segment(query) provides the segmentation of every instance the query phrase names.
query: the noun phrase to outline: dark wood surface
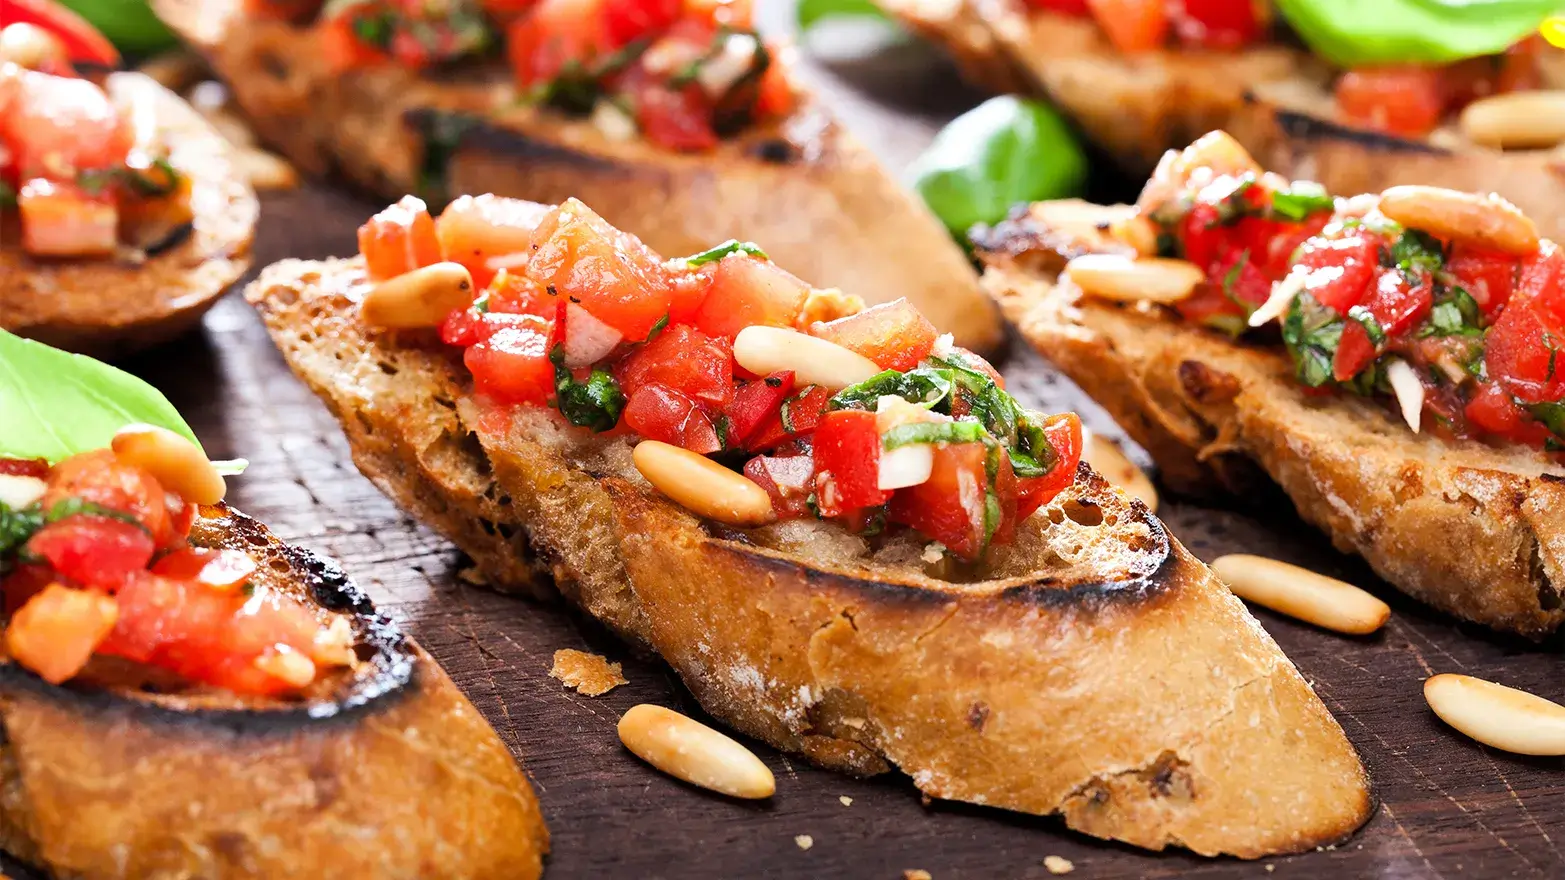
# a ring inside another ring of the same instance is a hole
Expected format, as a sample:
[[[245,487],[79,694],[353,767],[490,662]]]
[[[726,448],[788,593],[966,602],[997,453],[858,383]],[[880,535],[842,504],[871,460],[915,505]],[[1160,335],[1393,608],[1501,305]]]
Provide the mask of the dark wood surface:
[[[234,484],[231,500],[285,538],[337,557],[383,606],[404,620],[523,760],[542,800],[553,839],[549,878],[656,877],[902,878],[904,870],[924,869],[938,879],[1048,877],[1043,858],[1059,854],[1075,863],[1073,877],[1466,877],[1565,876],[1565,781],[1560,760],[1511,757],[1462,738],[1433,718],[1420,695],[1423,678],[1444,671],[1478,674],[1557,699],[1565,697],[1557,650],[1500,639],[1440,617],[1396,595],[1284,509],[1264,517],[1168,502],[1163,514],[1174,532],[1203,559],[1238,550],[1272,555],[1366,586],[1389,600],[1395,613],[1384,632],[1361,640],[1323,633],[1261,610],[1256,615],[1310,680],[1360,751],[1373,776],[1381,807],[1363,832],[1337,849],[1254,863],[1142,852],[1073,835],[1055,820],[942,803],[925,805],[907,778],[894,774],[863,781],[829,773],[751,743],[778,777],[778,795],[765,803],[739,803],[685,786],[645,766],[619,746],[614,727],[621,712],[639,702],[655,702],[701,717],[699,710],[665,665],[636,658],[594,624],[563,607],[503,597],[461,582],[462,559],[450,546],[399,511],[354,470],[335,421],[289,373],[246,305],[232,296],[208,316],[203,333],[128,364],[169,393],[215,456],[248,456],[252,469]],[[913,45],[895,45],[873,57],[806,69],[871,146],[899,168],[922,147],[939,123],[974,100],[935,58]],[[369,200],[318,186],[265,199],[257,262],[350,253],[356,225],[378,206]],[[592,649],[624,663],[629,684],[597,700],[578,696],[547,676],[558,648]],[[1017,354],[1005,366],[1027,403],[1047,409],[1080,408],[1098,430],[1113,426],[1033,356]]]

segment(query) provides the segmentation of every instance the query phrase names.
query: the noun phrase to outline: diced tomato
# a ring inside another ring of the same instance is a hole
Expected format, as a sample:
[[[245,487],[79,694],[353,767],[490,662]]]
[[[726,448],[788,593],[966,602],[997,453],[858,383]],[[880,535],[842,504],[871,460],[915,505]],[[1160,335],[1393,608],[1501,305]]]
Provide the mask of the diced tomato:
[[[315,31],[318,53],[331,71],[342,72],[373,65],[386,59],[386,54],[378,48],[365,42],[356,30],[354,18],[349,15],[337,15],[321,19]]]
[[[4,592],[4,610],[7,615],[13,615],[35,595],[52,583],[56,582],[58,578],[48,565],[43,563],[20,563],[13,566],[9,572],[0,581],[0,586]]]
[[[850,510],[880,505],[890,499],[892,493],[878,487],[882,443],[875,413],[859,410],[838,410],[825,414],[815,432],[813,446],[818,488],[817,499],[824,516],[834,516]]]
[[[991,538],[991,543],[1003,545],[1014,541],[1016,525],[1020,521],[1017,515],[1019,502],[1019,484],[1009,454],[1002,449],[998,454],[998,460],[992,484],[992,491],[999,508],[999,518]]]
[[[358,229],[359,252],[364,256],[369,277],[374,280],[383,280],[442,261],[441,245],[436,236],[436,226],[424,201],[412,195],[407,196],[378,213]]]
[[[808,454],[782,457],[758,456],[746,463],[743,470],[744,474],[764,489],[771,498],[773,512],[780,519],[799,519],[809,514],[808,499],[815,486],[815,473],[813,457]]]
[[[1565,257],[1556,246],[1547,243],[1538,253],[1522,261],[1516,291],[1486,335],[1485,362],[1488,374],[1510,394],[1528,404],[1556,401],[1565,395],[1565,371],[1558,362],[1565,339],[1565,289],[1561,286],[1565,273]]]
[[[677,259],[665,263],[665,270],[671,280],[671,303],[669,317],[671,323],[692,323],[710,290],[717,268],[717,263],[708,263],[692,268],[687,266],[683,260]]]
[[[586,67],[614,44],[604,16],[605,0],[541,0],[532,12],[511,24],[506,33],[507,55],[519,86],[527,88],[552,82],[569,66]]]
[[[779,412],[782,402],[793,392],[794,374],[789,370],[768,375],[764,378],[747,382],[737,390],[724,412],[728,419],[731,445],[748,447],[748,442],[766,421]]]
[[[1026,0],[1027,5],[1032,8],[1067,15],[1086,17],[1092,14],[1087,0]]]
[[[719,142],[713,126],[714,107],[711,99],[698,83],[691,82],[681,86],[671,85],[667,75],[648,73],[643,67],[637,66],[627,73],[622,81],[621,86],[634,108],[638,126],[649,140],[666,149],[677,151],[701,152],[714,148]],[[705,51],[692,45],[692,54],[699,59]]]
[[[1345,323],[1333,361],[1333,378],[1340,382],[1348,381],[1376,358],[1376,347],[1370,338],[1366,329],[1355,321],[1350,320]]]
[[[762,117],[785,117],[792,113],[796,104],[794,89],[789,79],[786,50],[780,51],[774,50],[771,63],[763,74],[758,87],[755,106],[756,115]]]
[[[319,11],[325,0],[246,0],[244,7],[247,14],[262,18],[299,22],[312,19]]]
[[[1222,49],[1235,49],[1257,41],[1262,37],[1264,23],[1258,13],[1258,3],[1253,0],[1175,0],[1173,14],[1174,28],[1181,40],[1190,45]]]
[[[155,574],[176,579],[196,582],[213,589],[228,591],[236,590],[245,584],[259,567],[253,557],[239,550],[221,549],[186,548],[172,552],[157,561],[150,570]]]
[[[33,597],[15,613],[6,628],[6,645],[11,658],[52,684],[60,684],[78,674],[114,627],[118,613],[115,599],[95,591],[74,589],[57,583],[49,585]]]
[[[22,248],[31,255],[43,257],[99,257],[113,254],[117,246],[119,217],[114,201],[106,196],[90,197],[78,187],[38,178],[25,182],[16,198],[22,226]]]
[[[960,558],[972,561],[986,550],[986,518],[987,498],[986,448],[981,442],[936,446],[934,450],[934,464],[930,479],[922,484],[896,491],[890,502],[887,515],[891,521],[906,524],[930,539],[941,543]]]
[[[1338,238],[1314,237],[1303,245],[1296,266],[1305,273],[1304,289],[1322,304],[1342,315],[1364,298],[1374,280],[1382,241],[1379,236],[1367,231],[1355,231]]]
[[[708,454],[719,451],[725,446],[711,420],[696,401],[674,389],[658,384],[646,384],[629,395],[623,414],[624,423],[644,438],[677,445],[701,454]]]
[[[0,458],[0,475],[36,477],[41,479],[48,475],[49,467],[47,460],[41,458],[37,459],[8,459]]]
[[[525,270],[528,276],[579,305],[632,340],[645,339],[654,325],[668,314],[672,298],[671,282],[656,254],[635,237],[617,229],[576,199],[570,199],[546,215],[537,227],[533,240],[534,253]]]
[[[547,320],[529,315],[519,315],[495,332],[468,348],[464,354],[464,363],[474,378],[475,389],[503,404],[528,403],[543,404],[555,394],[555,371],[549,355],[555,325]]]
[[[753,30],[753,0],[685,0],[684,5],[686,18],[713,26],[726,27],[732,30]]]
[[[912,369],[931,354],[938,335],[933,325],[915,308],[903,298],[830,322],[817,322],[811,326],[810,333],[854,351],[876,362],[882,369],[904,371]]]
[[[1056,453],[1055,463],[1048,472],[1040,476],[1018,479],[1017,521],[1024,521],[1038,509],[1074,483],[1083,448],[1083,433],[1079,417],[1074,412],[1050,416],[1044,423],[1044,433]]]
[[[708,334],[732,339],[744,328],[757,325],[793,327],[810,289],[803,281],[767,260],[744,253],[734,253],[717,262],[711,287],[694,319],[695,324]]]
[[[1512,397],[1498,383],[1485,383],[1466,405],[1464,413],[1468,421],[1486,433],[1504,437],[1513,433],[1526,417]]]
[[[1445,112],[1445,93],[1440,68],[1410,66],[1352,69],[1339,77],[1335,89],[1338,106],[1350,121],[1377,130],[1408,137],[1421,137],[1437,127]]]
[[[481,288],[489,284],[504,263],[519,276],[531,250],[534,232],[542,221],[552,210],[550,206],[524,200],[485,194],[459,197],[446,207],[433,227],[440,254],[447,260],[458,262],[467,267],[473,276],[475,284]]]
[[[832,395],[826,388],[812,385],[797,393],[794,397],[784,401],[779,411],[766,419],[748,442],[747,447],[750,451],[763,451],[814,433],[819,424]]]
[[[1226,227],[1222,226],[1220,215],[1216,206],[1205,203],[1195,203],[1180,221],[1179,240],[1185,259],[1209,273],[1216,260],[1230,249]]]
[[[1527,303],[1541,310],[1551,327],[1565,327],[1565,254],[1554,242],[1544,241],[1537,252],[1521,261],[1514,298],[1517,303]]]
[[[1250,257],[1250,251],[1239,251],[1220,261],[1213,275],[1214,282],[1220,286],[1225,296],[1252,311],[1270,299],[1271,281]]]
[[[1432,281],[1425,276],[1417,285],[1410,285],[1402,271],[1395,269],[1382,269],[1361,305],[1375,321],[1389,340],[1404,334],[1423,321],[1432,307]],[[1350,318],[1345,325],[1333,363],[1333,376],[1338,381],[1348,381],[1376,359],[1379,350],[1362,324]]]
[[[1166,41],[1170,22],[1163,0],[1086,0],[1086,4],[1110,41],[1118,51],[1126,53],[1146,52],[1161,47]]]
[[[661,331],[654,340],[634,351],[618,363],[615,372],[622,389],[627,396],[646,384],[662,384],[693,398],[720,408],[733,397],[734,361],[731,343],[726,338],[714,338],[689,325],[675,324]]]
[[[682,0],[604,0],[602,12],[609,48],[618,48],[644,36],[661,33],[675,23],[682,10]]]
[[[1519,261],[1513,256],[1496,252],[1487,252],[1458,242],[1453,244],[1451,256],[1445,267],[1457,280],[1458,284],[1472,296],[1485,316],[1493,317],[1508,302],[1515,287],[1519,270]]]
[[[1272,233],[1263,245],[1252,250],[1252,254],[1260,254],[1261,267],[1266,276],[1275,281],[1285,276],[1291,269],[1293,255],[1305,241],[1319,234],[1332,216],[1332,211],[1324,210],[1314,214],[1306,221],[1295,223],[1274,221],[1270,224],[1273,228]]]
[[[18,23],[33,24],[55,35],[64,45],[72,61],[107,68],[118,68],[122,58],[111,42],[86,20],[55,0],[0,0],[0,26]]]
[[[119,589],[129,574],[146,568],[155,550],[153,538],[140,526],[108,517],[77,515],[46,525],[32,536],[25,545],[26,551],[47,561],[51,568],[62,577],[76,583],[112,591]]]
[[[537,4],[537,0],[478,0],[485,13],[497,21],[508,22],[529,11]]]
[[[1245,311],[1224,293],[1220,285],[1215,283],[1202,283],[1191,296],[1175,304],[1175,308],[1185,320],[1230,333],[1242,331]]]
[[[444,320],[439,329],[440,339],[446,344],[465,348],[474,344],[487,337],[485,316],[473,308],[452,311]]]
[[[111,450],[103,449],[73,456],[60,462],[49,473],[47,490],[40,503],[47,514],[77,499],[128,515],[144,526],[160,549],[182,537],[170,522],[167,493],[162,485],[146,471],[118,462]]]

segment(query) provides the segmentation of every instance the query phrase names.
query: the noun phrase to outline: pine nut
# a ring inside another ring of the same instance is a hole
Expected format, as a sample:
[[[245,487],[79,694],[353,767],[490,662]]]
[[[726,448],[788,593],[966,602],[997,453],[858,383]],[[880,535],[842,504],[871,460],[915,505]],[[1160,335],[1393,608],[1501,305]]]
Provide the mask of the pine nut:
[[[1149,511],[1156,513],[1159,501],[1158,495],[1149,477],[1133,462],[1127,457],[1117,444],[1094,433],[1086,440],[1083,458],[1091,467],[1112,484],[1145,504]]]
[[[1205,279],[1205,273],[1192,263],[1175,259],[1151,257],[1132,260],[1119,254],[1086,254],[1070,260],[1066,267],[1069,277],[1084,293],[1095,297],[1122,302],[1144,301],[1171,304],[1188,298]]]
[[[1246,554],[1222,556],[1212,562],[1211,567],[1236,595],[1245,600],[1329,630],[1350,634],[1367,634],[1378,630],[1389,619],[1390,609],[1385,603],[1360,588],[1278,560]]]
[[[294,688],[304,688],[313,682],[316,676],[316,667],[314,661],[287,645],[278,643],[254,660],[254,666],[262,672]]]
[[[14,475],[0,475],[0,504],[15,510],[28,507],[40,500],[47,490],[46,481],[35,477]]]
[[[1460,129],[1472,142],[1501,149],[1549,148],[1565,141],[1565,91],[1531,90],[1493,95],[1476,100],[1464,108],[1459,118]]]
[[[784,328],[756,325],[741,330],[734,341],[733,349],[735,360],[746,369],[760,376],[780,371],[794,371],[797,386],[819,385],[831,390],[837,390],[866,380],[883,371],[874,361],[831,341]]]
[[[458,262],[442,262],[420,268],[381,282],[365,295],[361,303],[361,316],[365,322],[373,326],[398,329],[428,328],[437,326],[453,311],[469,306],[474,300],[474,284],[469,270]]]
[[[0,63],[11,62],[28,69],[38,70],[55,65],[64,65],[70,61],[67,49],[60,39],[50,32],[36,25],[24,21],[0,27]]]
[[[187,439],[164,428],[143,424],[136,424],[120,429],[112,439],[111,446],[117,459],[126,464],[138,467],[148,472],[168,490],[176,493],[188,502],[206,505],[217,504],[226,495],[226,483],[199,447]]]
[[[1133,248],[1143,257],[1156,257],[1158,250],[1158,232],[1151,220],[1143,214],[1134,213],[1110,222],[1107,231],[1110,237]]]
[[[657,489],[677,503],[699,516],[736,526],[755,526],[770,522],[773,517],[770,499],[766,491],[746,477],[694,452],[659,441],[644,440],[633,449],[633,460],[640,473]]]
[[[693,785],[736,797],[754,799],[769,797],[775,793],[775,779],[772,773],[750,750],[722,733],[669,709],[649,704],[640,704],[627,711],[618,724],[618,736],[629,750],[658,769]]]
[[[234,150],[233,161],[237,171],[242,174],[255,190],[269,191],[291,189],[297,187],[299,183],[298,173],[289,163],[274,154],[255,148],[240,147]]]
[[[1539,248],[1539,235],[1535,225],[1515,205],[1493,193],[1482,195],[1423,185],[1404,185],[1389,188],[1382,193],[1379,209],[1385,216],[1403,226],[1429,232],[1441,238],[1471,242],[1476,245],[1519,255],[1529,255]]]
[[[1491,747],[1518,754],[1541,756],[1565,755],[1565,706],[1523,691],[1465,675],[1439,674],[1426,679],[1423,692],[1431,709],[1447,724],[1469,737]]]

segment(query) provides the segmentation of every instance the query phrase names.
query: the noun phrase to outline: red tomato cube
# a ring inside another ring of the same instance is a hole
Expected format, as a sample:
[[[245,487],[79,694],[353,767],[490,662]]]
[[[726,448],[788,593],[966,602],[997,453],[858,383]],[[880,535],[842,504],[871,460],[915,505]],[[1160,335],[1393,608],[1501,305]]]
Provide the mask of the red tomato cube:
[[[794,375],[791,371],[782,371],[746,383],[736,390],[732,400],[725,410],[728,421],[732,445],[745,445],[763,424],[779,413],[783,401],[793,393]]]
[[[793,440],[813,434],[819,425],[831,397],[831,392],[820,386],[811,385],[784,400],[780,405],[778,411],[765,418],[747,442],[746,448],[751,451],[763,451]]]
[[[52,684],[59,684],[73,677],[81,670],[115,626],[117,607],[114,598],[95,591],[73,589],[57,583],[46,587],[18,610],[6,627],[6,642],[11,658]]]
[[[694,318],[694,323],[708,334],[732,339],[744,328],[757,325],[793,327],[811,288],[801,280],[767,260],[744,253],[733,253],[717,262],[711,287]]]
[[[28,552],[44,559],[59,576],[75,583],[111,591],[117,590],[131,573],[145,569],[155,552],[154,540],[139,526],[120,520],[97,516],[75,515],[44,526],[30,538],[25,546]]]
[[[1049,471],[1041,476],[1019,479],[1017,489],[1018,495],[1017,522],[1024,521],[1037,510],[1075,482],[1084,444],[1082,426],[1079,418],[1074,412],[1050,416],[1045,420],[1044,433],[1055,453],[1056,459]]]
[[[553,82],[567,66],[587,67],[590,61],[611,48],[612,40],[604,15],[604,0],[542,0],[531,12],[511,23],[506,35],[507,55],[518,84],[524,88]]]
[[[674,389],[658,384],[646,384],[629,396],[623,414],[624,423],[644,438],[677,445],[701,454],[710,454],[724,448],[723,438],[719,437],[710,419],[695,400]]]
[[[369,276],[374,280],[385,280],[442,260],[441,246],[437,238],[435,222],[430,215],[426,204],[416,196],[408,195],[380,212],[358,229],[359,252],[364,256]]]
[[[986,468],[986,450],[982,442],[938,446],[934,451],[934,464],[930,479],[919,485],[898,490],[890,502],[888,516],[890,520],[907,525],[931,540],[940,542],[956,555],[965,560],[976,560],[986,549],[986,518],[988,487]]]
[[[433,226],[441,258],[460,263],[469,269],[477,287],[487,287],[501,268],[509,268],[519,276],[529,257],[534,231],[551,210],[550,206],[528,201],[486,194],[478,196],[462,196],[447,206]]]
[[[548,356],[554,328],[552,321],[529,315],[511,316],[512,321],[466,350],[463,360],[474,378],[475,389],[502,404],[526,403],[543,404],[555,393],[555,368]]]
[[[1458,242],[1453,244],[1451,256],[1445,267],[1457,280],[1458,284],[1472,296],[1485,316],[1491,317],[1506,305],[1515,289],[1519,272],[1519,261],[1513,256],[1502,253],[1481,251]]]
[[[68,184],[57,184],[39,177],[23,184],[17,198],[22,230],[22,248],[29,254],[48,257],[98,257],[112,255],[117,248],[119,212],[109,197],[91,197],[78,187]]]
[[[157,479],[139,468],[121,463],[109,449],[104,449],[76,455],[62,461],[49,472],[47,490],[40,503],[47,513],[63,503],[82,501],[130,515],[149,532],[158,547],[165,547],[182,536],[171,522],[168,493]]]
[[[259,568],[253,557],[241,551],[229,549],[186,548],[169,554],[158,560],[150,570],[155,574],[170,578],[194,582],[216,590],[231,591],[242,587]]]
[[[914,307],[903,298],[893,302],[877,305],[859,313],[828,322],[815,322],[810,329],[811,334],[850,349],[874,361],[883,369],[905,371],[913,369],[931,353],[938,336],[934,326]]]
[[[617,229],[579,201],[572,198],[555,209],[540,222],[533,238],[534,253],[525,270],[528,276],[556,294],[570,299],[632,341],[644,340],[655,325],[668,315],[672,297],[671,282],[656,254],[635,237]]]
[[[1352,306],[1362,301],[1375,279],[1382,238],[1366,230],[1354,232],[1337,239],[1313,238],[1303,245],[1296,265],[1305,271],[1305,291],[1314,296],[1317,301],[1344,316]]]
[[[839,410],[825,414],[815,432],[813,446],[819,490],[818,501],[824,516],[834,516],[856,509],[884,504],[891,496],[890,492],[879,488],[879,466],[882,444],[875,413],[856,410]]]
[[[757,456],[745,464],[743,473],[770,495],[773,510],[779,519],[797,519],[806,516],[809,512],[807,500],[815,485],[815,472],[813,459],[809,454],[783,457]]]
[[[730,340],[713,338],[690,326],[675,324],[662,330],[654,340],[624,358],[615,370],[623,392],[628,396],[645,384],[659,384],[672,388],[687,396],[721,407],[732,398],[735,365]]]

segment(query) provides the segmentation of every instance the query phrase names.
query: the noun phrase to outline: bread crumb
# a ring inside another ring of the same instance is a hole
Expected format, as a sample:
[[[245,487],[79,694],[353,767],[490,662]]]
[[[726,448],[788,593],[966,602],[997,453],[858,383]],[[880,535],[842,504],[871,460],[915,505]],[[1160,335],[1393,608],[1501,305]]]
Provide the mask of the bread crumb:
[[[1270,873],[1275,871],[1275,866],[1276,865],[1272,864],[1265,865],[1265,870]]]
[[[602,655],[570,649],[560,649],[555,652],[549,676],[561,680],[565,686],[573,688],[585,696],[594,697],[600,696],[628,682],[623,676],[621,664],[608,662]]]
[[[814,842],[812,836],[805,834],[801,834],[794,838],[796,845],[802,850],[808,850],[812,847]]]
[[[1073,871],[1075,866],[1070,860],[1055,855],[1051,855],[1044,858],[1043,864],[1051,874],[1058,875],[1068,874]]]
[[[932,880],[932,876],[928,871],[921,869],[904,870],[904,880]]]
[[[941,542],[932,542],[925,547],[922,553],[921,557],[923,561],[929,564],[935,564],[940,562],[944,555],[946,548]]]
[[[850,806],[853,802],[853,798],[846,796],[840,796],[839,799],[843,806]]]

